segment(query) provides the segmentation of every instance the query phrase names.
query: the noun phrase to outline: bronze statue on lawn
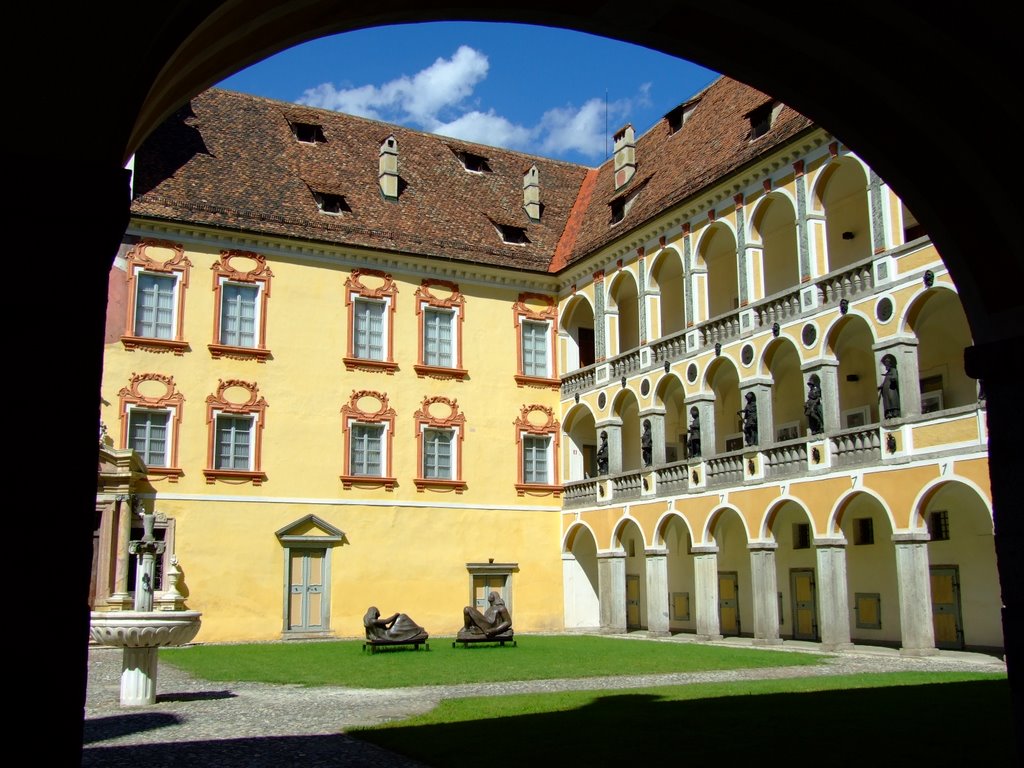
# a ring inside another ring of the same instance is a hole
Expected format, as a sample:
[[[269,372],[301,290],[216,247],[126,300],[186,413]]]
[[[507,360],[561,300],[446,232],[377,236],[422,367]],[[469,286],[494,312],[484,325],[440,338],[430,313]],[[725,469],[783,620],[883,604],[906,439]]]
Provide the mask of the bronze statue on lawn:
[[[489,607],[483,613],[473,606],[464,607],[464,626],[459,631],[456,638],[457,642],[512,639],[514,632],[512,628],[512,619],[503,599],[497,591],[490,591],[488,598]]]
[[[370,606],[363,618],[366,639],[372,643],[391,644],[424,642],[428,639],[428,632],[422,627],[416,624],[406,613],[396,613],[386,618],[381,618],[379,610],[374,606]]]

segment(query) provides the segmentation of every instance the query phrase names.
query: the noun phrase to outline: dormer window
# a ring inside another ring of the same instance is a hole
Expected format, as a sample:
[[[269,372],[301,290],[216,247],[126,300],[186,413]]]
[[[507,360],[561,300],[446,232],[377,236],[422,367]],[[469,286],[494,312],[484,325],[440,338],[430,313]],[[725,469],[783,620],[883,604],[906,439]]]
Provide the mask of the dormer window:
[[[621,196],[611,201],[610,205],[611,213],[611,217],[610,224],[614,225],[622,221],[629,212],[637,198],[639,190],[633,190],[631,194]]]
[[[489,173],[493,171],[489,166],[487,158],[467,151],[457,150],[455,153],[466,171],[477,173]]]
[[[772,126],[775,118],[782,106],[780,102],[770,101],[755,109],[748,113],[747,116],[750,122],[750,140],[754,140],[768,133]]]
[[[345,213],[351,213],[351,209],[345,200],[344,196],[331,193],[315,192],[313,194],[319,209],[324,213],[339,215]]]
[[[508,225],[499,224],[495,224],[503,241],[510,244],[527,244],[530,242],[527,236],[525,228]]]
[[[668,125],[670,135],[675,133],[680,130],[690,117],[699,102],[699,98],[684,103],[676,107],[665,115],[665,119]]]
[[[291,127],[294,135],[299,142],[312,144],[321,143],[326,143],[326,139],[321,126],[317,124],[298,122],[291,122]]]

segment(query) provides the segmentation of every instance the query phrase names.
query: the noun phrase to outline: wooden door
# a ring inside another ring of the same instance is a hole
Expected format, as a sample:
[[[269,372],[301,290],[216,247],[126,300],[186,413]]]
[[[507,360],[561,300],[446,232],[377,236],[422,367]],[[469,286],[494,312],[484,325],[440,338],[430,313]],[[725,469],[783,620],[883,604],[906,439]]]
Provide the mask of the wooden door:
[[[936,647],[943,649],[961,649],[965,646],[961,615],[959,574],[957,566],[931,566],[930,573],[934,631]]]
[[[322,630],[326,628],[326,605],[324,601],[324,570],[326,549],[291,549],[289,560],[289,606],[287,626],[289,630],[306,631]]]
[[[738,596],[738,572],[719,572],[719,597],[720,631],[723,635],[739,635],[741,630]]]
[[[813,569],[791,569],[790,577],[792,600],[793,630],[793,639],[818,641],[818,628],[816,610],[815,578]]]
[[[639,575],[633,574],[626,574],[626,607],[627,629],[637,629],[641,628],[640,600],[640,590]]]

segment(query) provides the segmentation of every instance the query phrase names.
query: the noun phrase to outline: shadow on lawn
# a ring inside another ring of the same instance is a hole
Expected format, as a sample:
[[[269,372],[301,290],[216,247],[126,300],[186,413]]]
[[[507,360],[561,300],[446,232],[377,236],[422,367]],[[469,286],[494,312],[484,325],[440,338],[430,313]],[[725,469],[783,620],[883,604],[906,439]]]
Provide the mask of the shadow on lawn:
[[[641,758],[647,764],[709,761],[725,765],[790,763],[804,760],[844,766],[870,763],[941,766],[1018,765],[1012,731],[1008,684],[1000,680],[816,692],[735,696],[674,702],[644,694],[607,695],[575,710],[482,721],[355,732],[351,735],[438,767],[465,765],[467,749],[486,751],[488,768],[550,764],[556,760],[582,765],[628,764]]]

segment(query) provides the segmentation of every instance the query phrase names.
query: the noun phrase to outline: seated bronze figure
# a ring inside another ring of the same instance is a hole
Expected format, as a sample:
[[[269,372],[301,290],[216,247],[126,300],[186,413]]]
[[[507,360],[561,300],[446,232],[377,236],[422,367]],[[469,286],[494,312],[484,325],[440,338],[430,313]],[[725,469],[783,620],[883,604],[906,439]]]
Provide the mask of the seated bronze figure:
[[[503,600],[498,592],[492,590],[488,597],[489,607],[483,613],[473,606],[464,607],[464,626],[457,634],[456,642],[469,642],[489,640],[497,641],[513,639],[513,633],[511,616]]]

